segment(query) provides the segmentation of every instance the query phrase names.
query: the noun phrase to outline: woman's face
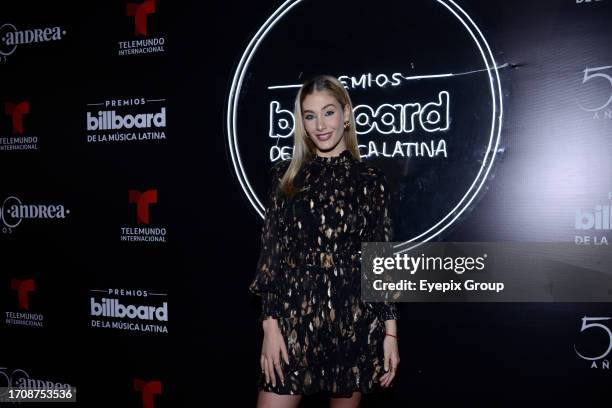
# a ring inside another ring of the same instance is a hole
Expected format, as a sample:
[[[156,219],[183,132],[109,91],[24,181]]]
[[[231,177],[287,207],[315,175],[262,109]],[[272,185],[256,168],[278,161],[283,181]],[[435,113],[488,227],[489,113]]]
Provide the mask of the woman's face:
[[[312,140],[316,147],[318,155],[326,157],[339,155],[342,151],[346,149],[346,143],[344,139],[344,121],[348,120],[349,108],[347,104],[343,110],[338,100],[327,91],[314,91],[313,93],[306,96],[302,103],[302,114],[304,126],[309,138]]]

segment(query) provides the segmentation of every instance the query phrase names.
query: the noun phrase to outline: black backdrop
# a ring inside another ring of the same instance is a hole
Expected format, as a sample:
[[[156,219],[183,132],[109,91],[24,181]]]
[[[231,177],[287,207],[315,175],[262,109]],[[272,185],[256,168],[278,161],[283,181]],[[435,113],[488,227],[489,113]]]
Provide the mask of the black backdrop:
[[[59,219],[25,219],[14,229],[3,224],[0,304],[2,308],[0,377],[25,378],[72,385],[78,389],[78,406],[147,406],[135,386],[136,379],[162,387],[152,406],[216,406],[225,402],[241,406],[254,406],[262,332],[258,322],[258,300],[247,293],[258,254],[261,219],[242,191],[230,157],[226,125],[229,90],[240,56],[261,25],[284,2],[173,2],[157,0],[155,12],[147,18],[147,36],[135,36],[133,18],[126,15],[127,1],[84,3],[9,3],[0,5],[1,24],[10,23],[20,30],[58,26],[65,33],[60,40],[20,45],[0,63],[2,77],[0,138],[38,137],[36,150],[0,150],[0,198],[17,197],[25,204],[63,205],[70,213]],[[610,104],[595,113],[579,107],[603,105],[611,90],[607,80],[583,82],[585,68],[612,66],[610,43],[612,9],[608,0],[577,3],[573,0],[496,2],[464,0],[460,2],[486,36],[499,65],[510,64],[500,72],[505,107],[499,159],[477,203],[446,232],[445,241],[575,241],[574,214],[577,209],[607,204],[610,187]],[[611,373],[604,357],[595,368],[577,355],[574,347],[592,356],[608,347],[605,334],[580,331],[583,316],[609,317],[612,311],[608,304],[529,303],[513,304],[402,304],[400,325],[402,369],[394,389],[366,399],[363,406],[431,405],[441,402],[470,406],[510,403],[562,405],[607,400]],[[97,112],[96,102],[145,98],[146,105],[116,108],[122,114],[155,113],[166,107],[165,139],[88,143],[87,112]],[[110,289],[145,290],[149,296],[107,295],[125,304],[167,306],[166,332],[91,327],[91,303]],[[157,190],[157,203],[149,205],[150,227],[165,228],[166,242],[121,242],[121,227],[138,227],[135,204],[129,202],[129,191]],[[139,55],[118,55],[119,42],[164,37],[164,51]],[[23,115],[23,134],[4,112],[7,103],[29,103],[29,113]],[[20,305],[13,282],[35,281],[27,306]],[[327,22],[343,25],[341,9],[328,16],[320,4],[323,19],[310,22],[335,32]],[[27,322],[19,313],[42,315],[42,328]],[[428,56],[427,42],[413,41],[408,46]],[[410,2],[395,2],[393,13],[410,12]],[[322,397],[306,398],[304,406],[321,406]],[[360,2],[351,12],[363,14],[366,2]],[[281,79],[296,82],[296,72],[290,71]],[[252,166],[270,166],[264,156]],[[600,240],[605,230],[588,232]],[[279,51],[280,57],[291,59],[294,55]],[[255,188],[266,188],[262,177]],[[250,87],[252,98],[259,88]]]

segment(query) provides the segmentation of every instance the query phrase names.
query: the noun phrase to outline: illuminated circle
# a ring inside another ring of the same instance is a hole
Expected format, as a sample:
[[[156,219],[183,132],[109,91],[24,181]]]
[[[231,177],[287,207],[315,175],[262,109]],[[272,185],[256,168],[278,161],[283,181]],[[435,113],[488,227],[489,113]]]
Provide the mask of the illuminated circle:
[[[17,30],[15,26],[11,24],[7,23],[0,27],[0,39],[4,44],[6,40],[6,35],[9,31],[12,32],[16,32]],[[17,44],[14,44],[10,50],[11,51],[5,51],[1,49],[0,50],[0,54],[6,56],[10,55],[14,52],[17,47]]]
[[[16,203],[17,205],[21,205],[21,202],[17,197],[11,196],[7,198],[6,198],[2,205],[1,212],[2,210],[2,216],[1,218],[6,226],[10,228],[14,228],[16,227],[21,223],[22,219],[20,217],[17,221],[16,219],[12,225],[8,219],[7,221],[7,202],[10,206],[9,200],[13,199]]]
[[[0,387],[5,390],[0,394],[0,398],[5,397],[8,393],[8,388],[17,388],[20,384],[14,379],[18,374],[23,373],[23,375],[19,375],[18,380],[22,378],[26,379],[26,380],[30,378],[27,372],[21,369],[17,369],[13,370],[10,376],[5,372],[6,367],[0,367],[0,377],[4,377],[6,384],[0,383]]]
[[[459,202],[440,220],[424,232],[396,246],[396,248],[402,248],[400,252],[406,251],[432,239],[451,226],[472,203],[479,193],[487,179],[494,162],[500,139],[503,111],[501,87],[497,65],[487,41],[481,31],[467,13],[452,0],[431,0],[443,6],[461,23],[475,43],[485,63],[491,95],[491,102],[492,110],[490,136],[485,154],[478,172],[473,181]],[[226,115],[226,128],[231,159],[240,184],[248,199],[260,216],[264,217],[265,209],[248,180],[239,152],[237,132],[237,123],[238,101],[248,67],[258,48],[269,32],[292,8],[304,1],[302,0],[287,0],[268,18],[252,38],[240,59],[239,63],[233,78],[229,94]],[[361,121],[361,115],[357,115],[356,120],[358,124],[364,125],[368,124]]]
[[[437,123],[442,119],[437,111],[432,111],[427,114],[426,119],[428,123],[432,123],[433,124]],[[435,115],[435,117],[433,120],[429,117],[432,115]]]
[[[360,113],[356,115],[355,120],[357,124],[363,126],[368,125],[369,120],[367,114],[363,113]]]

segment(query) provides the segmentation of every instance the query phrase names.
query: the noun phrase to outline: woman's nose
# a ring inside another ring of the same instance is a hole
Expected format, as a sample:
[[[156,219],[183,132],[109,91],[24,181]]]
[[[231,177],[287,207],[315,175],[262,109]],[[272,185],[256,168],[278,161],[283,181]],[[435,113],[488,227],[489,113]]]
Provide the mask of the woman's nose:
[[[323,130],[325,128],[324,121],[317,118],[316,126],[317,130]]]

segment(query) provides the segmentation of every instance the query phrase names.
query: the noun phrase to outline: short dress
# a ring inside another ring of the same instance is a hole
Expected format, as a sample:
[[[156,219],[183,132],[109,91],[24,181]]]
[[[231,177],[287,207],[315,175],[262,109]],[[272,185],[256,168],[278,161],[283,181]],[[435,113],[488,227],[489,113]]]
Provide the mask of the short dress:
[[[354,158],[348,149],[337,156],[325,157],[315,155],[303,164],[293,183],[299,191],[289,199],[279,190],[280,180],[288,167],[289,161],[283,161],[273,166],[270,186],[266,198],[266,209],[261,236],[261,249],[255,277],[249,287],[250,292],[261,296],[261,321],[270,316],[277,320],[289,354],[289,366],[280,358],[285,380],[284,385],[277,378],[276,385],[266,383],[264,373],[258,374],[258,389],[283,394],[310,394],[326,392],[333,396],[349,396],[355,391],[369,393],[374,391],[384,373],[383,342],[385,331],[384,321],[399,318],[396,302],[361,302],[361,242],[392,242],[393,227],[390,212],[390,193],[385,175],[373,165]]]

